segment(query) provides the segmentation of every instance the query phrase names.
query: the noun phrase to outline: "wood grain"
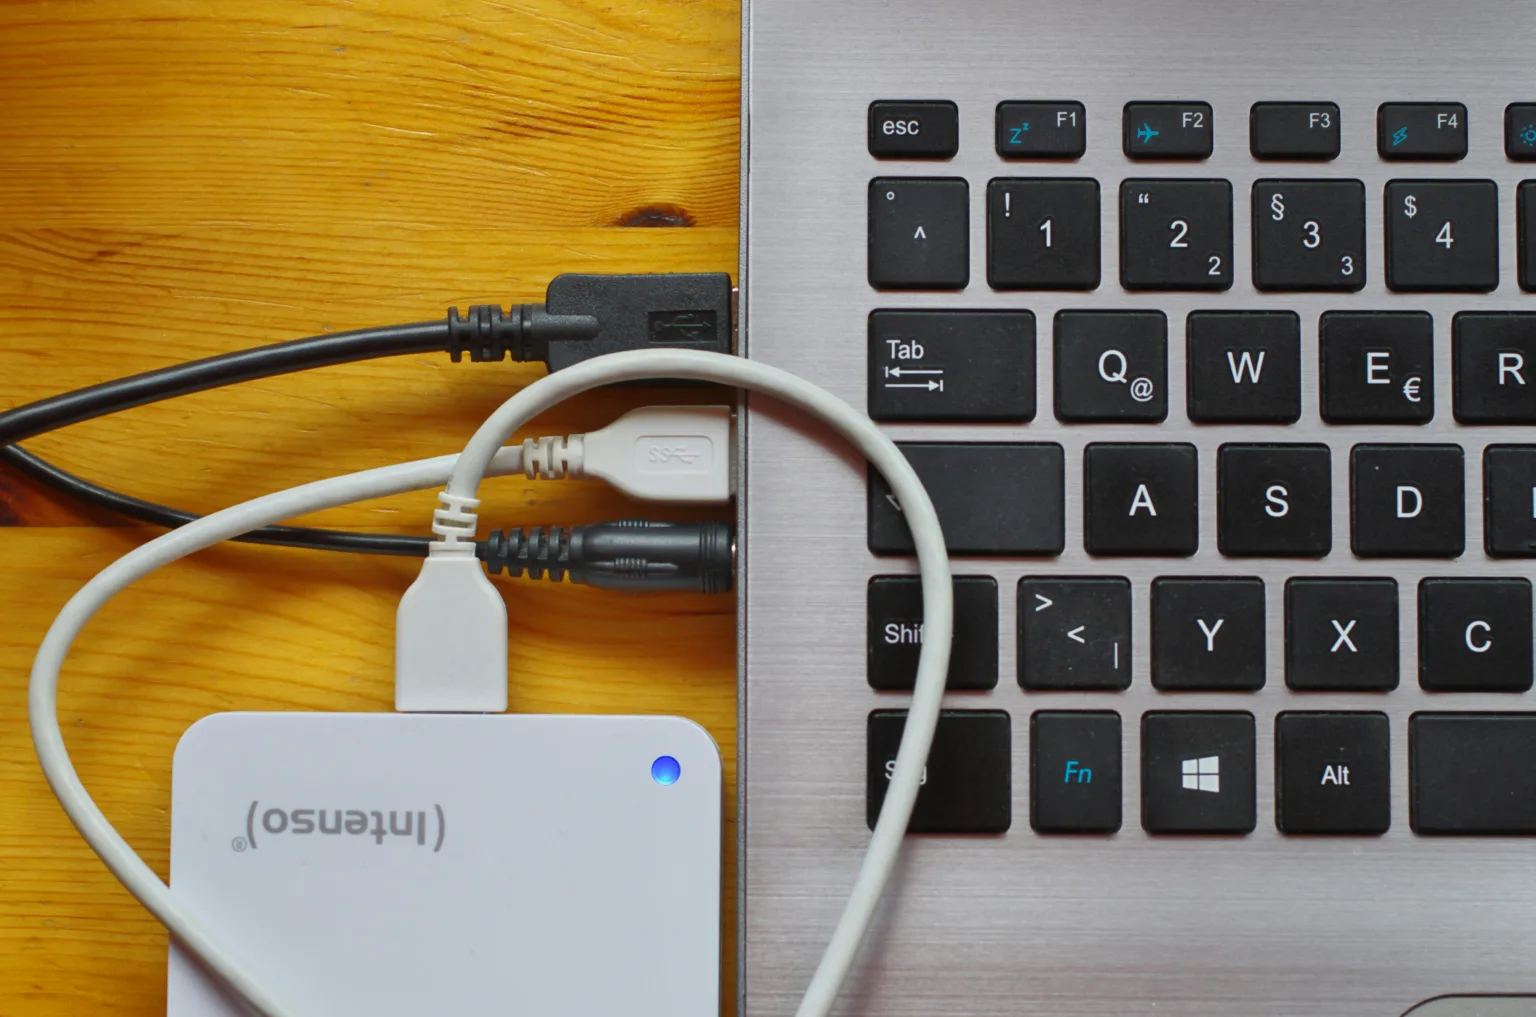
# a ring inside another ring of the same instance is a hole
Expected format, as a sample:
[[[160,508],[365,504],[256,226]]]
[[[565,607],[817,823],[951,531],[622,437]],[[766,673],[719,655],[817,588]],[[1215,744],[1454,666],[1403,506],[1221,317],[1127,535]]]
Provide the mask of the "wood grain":
[[[131,0],[92,2],[0,3],[0,406],[160,365],[306,334],[438,316],[450,305],[535,300],[558,271],[735,270],[739,6],[730,0],[522,0],[504,3]],[[171,749],[195,718],[225,709],[387,710],[394,606],[414,571],[408,562],[228,545],[163,571],[119,598],[84,633],[65,672],[61,712],[81,776],[130,841],[165,874]],[[163,1015],[165,936],[76,837],[38,774],[25,723],[25,673],[50,618],[83,581],[149,534],[58,503],[15,475],[0,472],[0,1016]],[[29,447],[90,478],[199,511],[332,473],[457,449],[487,410],[539,374],[537,366],[451,364],[446,357],[412,357],[314,372],[176,400],[38,438]],[[622,597],[577,587],[504,582],[512,623],[513,710],[678,713],[705,723],[720,743],[734,782],[734,606],[729,597]],[[492,526],[591,521],[639,510],[601,486],[504,480],[488,486],[485,517]],[[431,497],[390,498],[306,520],[353,528],[421,533]],[[623,390],[597,393],[538,420],[539,434],[587,429],[655,396]],[[667,396],[692,403],[714,397],[696,389]],[[734,815],[725,860],[734,876]]]

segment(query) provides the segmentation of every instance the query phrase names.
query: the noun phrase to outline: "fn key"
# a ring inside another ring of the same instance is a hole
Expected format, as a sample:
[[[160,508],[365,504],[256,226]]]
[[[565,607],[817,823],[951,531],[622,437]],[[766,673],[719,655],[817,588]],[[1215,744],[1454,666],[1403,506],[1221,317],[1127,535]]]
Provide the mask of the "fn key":
[[[908,833],[995,834],[1006,832],[1011,824],[1011,732],[1009,715],[1004,711],[945,710],[941,713],[909,825]],[[889,785],[908,712],[904,710],[875,710],[869,715],[867,730],[867,823],[873,831]]]

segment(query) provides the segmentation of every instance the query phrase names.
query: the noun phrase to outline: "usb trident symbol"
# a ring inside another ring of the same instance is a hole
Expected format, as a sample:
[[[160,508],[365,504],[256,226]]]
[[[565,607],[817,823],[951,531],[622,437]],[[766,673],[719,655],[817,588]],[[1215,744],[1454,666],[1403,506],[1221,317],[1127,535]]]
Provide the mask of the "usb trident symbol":
[[[1403,143],[1406,139],[1408,134],[1408,128],[1404,126],[1397,129],[1392,138],[1391,143],[1392,147],[1396,147]]]

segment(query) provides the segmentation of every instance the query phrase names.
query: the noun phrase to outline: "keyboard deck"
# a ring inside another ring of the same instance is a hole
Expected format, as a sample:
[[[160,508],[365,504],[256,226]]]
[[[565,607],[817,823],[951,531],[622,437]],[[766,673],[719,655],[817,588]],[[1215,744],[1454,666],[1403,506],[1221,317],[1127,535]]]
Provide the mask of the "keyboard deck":
[[[947,700],[913,819],[908,858],[843,1006],[855,1014],[1398,1014],[1442,993],[1536,993],[1536,706],[1531,579],[1536,529],[1536,89],[1528,78],[1536,8],[1512,2],[1241,3],[1183,0],[1070,5],[754,2],[747,11],[744,351],[818,380],[883,423],[928,485],[954,558],[957,624]],[[884,794],[921,645],[921,603],[902,510],[880,478],[821,450],[803,418],[749,399],[743,565],[743,996],[746,1015],[788,1014],[831,927]]]

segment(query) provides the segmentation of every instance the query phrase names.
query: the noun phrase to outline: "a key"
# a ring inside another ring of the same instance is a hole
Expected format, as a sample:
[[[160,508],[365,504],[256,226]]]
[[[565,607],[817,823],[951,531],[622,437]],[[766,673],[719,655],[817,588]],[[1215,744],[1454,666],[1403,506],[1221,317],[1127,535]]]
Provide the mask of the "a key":
[[[1381,158],[1391,160],[1459,160],[1467,155],[1467,109],[1461,103],[1385,103],[1378,108],[1378,151]]]
[[[1035,179],[1001,178],[988,182],[988,282],[994,289],[1091,290],[1100,284],[1100,195],[1096,179]]]
[[[1339,106],[1333,103],[1258,102],[1250,108],[1250,151],[1256,159],[1330,160],[1338,157],[1340,150],[1341,122]]]
[[[1533,686],[1532,584],[1524,578],[1480,579],[1425,578],[1419,584],[1419,679],[1421,687],[1434,691],[1525,692]]]
[[[1509,159],[1520,161],[1536,160],[1536,104],[1524,103],[1511,103],[1505,109],[1505,151]]]
[[[1301,414],[1301,389],[1300,318],[1295,312],[1219,311],[1193,311],[1187,316],[1186,381],[1187,414],[1196,423],[1294,423]]]
[[[875,576],[869,582],[867,592],[867,618],[868,630],[867,681],[872,688],[883,691],[911,691],[914,686],[918,658],[923,641],[921,580],[914,576]],[[949,690],[983,690],[995,687],[998,679],[998,594],[996,580],[989,576],[956,576],[953,580],[954,602],[954,628],[947,683]]]
[[[1391,423],[1418,424],[1430,421],[1434,413],[1434,379],[1433,320],[1425,312],[1326,312],[1320,317],[1319,336],[1321,367],[1321,414],[1328,423]]]
[[[875,289],[919,289],[952,290],[964,289],[969,280],[969,211],[968,184],[964,179],[942,178],[878,178],[870,181],[868,199],[868,280]]]
[[[1356,445],[1351,451],[1351,537],[1353,553],[1361,557],[1459,557],[1465,548],[1463,450],[1459,445]]]
[[[1536,424],[1536,314],[1512,312],[1461,312],[1453,320],[1452,354],[1453,362],[1453,407],[1456,421],[1469,424]]]
[[[1410,824],[1418,834],[1474,835],[1485,834],[1536,834],[1536,713],[1425,713],[1412,714],[1409,725]]]
[[[1226,290],[1232,286],[1232,187],[1227,180],[1128,179],[1121,184],[1121,282],[1125,288],[1135,290]]]
[[[1133,159],[1206,159],[1212,154],[1214,126],[1211,105],[1203,102],[1129,102],[1124,106],[1122,122],[1123,148],[1126,157]]]
[[[1484,518],[1484,544],[1486,553],[1493,557],[1519,558],[1536,557],[1536,445],[1490,445],[1485,448],[1483,470]]]
[[[1036,328],[1034,315],[1028,311],[877,310],[868,320],[868,413],[878,421],[1028,422],[1036,413]]]
[[[1131,684],[1131,588],[1128,580],[1117,577],[1025,577],[1018,583],[1019,685],[1028,690],[1123,690]]]
[[[1253,715],[1245,712],[1148,712],[1142,717],[1142,826],[1149,833],[1210,833],[1247,834],[1256,824],[1255,755],[1255,727]]]
[[[1160,422],[1167,417],[1167,317],[1160,311],[1063,311],[1056,314],[1054,368],[1055,410],[1058,419],[1065,422]]]
[[[1276,769],[1276,826],[1286,834],[1383,834],[1391,826],[1391,788],[1390,726],[1385,713],[1320,713],[1288,711],[1275,716]]]
[[[1082,156],[1086,148],[1086,110],[1080,101],[1006,101],[998,104],[995,116],[995,145],[998,156],[1009,159],[1070,159]]]
[[[1252,194],[1254,284],[1257,289],[1275,291],[1359,291],[1366,282],[1365,239],[1365,188],[1359,180],[1259,180],[1254,183]]]
[[[1397,583],[1392,579],[1293,578],[1286,583],[1285,674],[1288,687],[1299,690],[1332,691],[1390,691],[1399,685],[1399,619]]]
[[[1265,591],[1263,581],[1257,578],[1157,578],[1151,586],[1151,682],[1160,690],[1251,691],[1265,685]]]
[[[1032,829],[1042,833],[1115,833],[1121,827],[1121,724],[1119,714],[1107,711],[1036,711],[1030,718],[1031,783],[1030,808]]]
[[[958,152],[958,106],[952,101],[900,101],[882,100],[870,103],[868,118],[868,146],[870,154],[877,158],[904,159],[949,159]]]
[[[1384,208],[1387,231],[1386,282],[1390,289],[1405,292],[1487,292],[1496,288],[1499,281],[1498,223],[1499,213],[1497,184],[1489,180],[1397,180],[1387,183]]]
[[[908,828],[908,833],[995,834],[1005,833],[1011,825],[1011,725],[1008,713],[998,710],[944,710],[939,719]],[[873,830],[894,772],[895,761],[907,715],[907,710],[877,710],[870,713],[867,723],[867,774],[866,821]]]
[[[1243,444],[1227,443],[1218,449],[1218,547],[1223,556],[1324,557],[1332,548],[1331,454],[1327,444]]]
[[[1193,444],[1128,444],[1094,443],[1085,447],[1084,541],[1087,552],[1096,555],[1189,556],[1198,550],[1197,450]]]
[[[1459,445],[1356,445],[1351,452],[1351,510],[1352,550],[1359,557],[1427,557],[1454,558],[1462,555],[1465,545],[1463,451]]]
[[[951,554],[1058,555],[1064,547],[1064,451],[1057,444],[903,443],[899,446],[929,491]],[[899,503],[877,471],[870,469],[868,483],[868,544],[872,553],[889,555],[912,554],[913,543]]]

